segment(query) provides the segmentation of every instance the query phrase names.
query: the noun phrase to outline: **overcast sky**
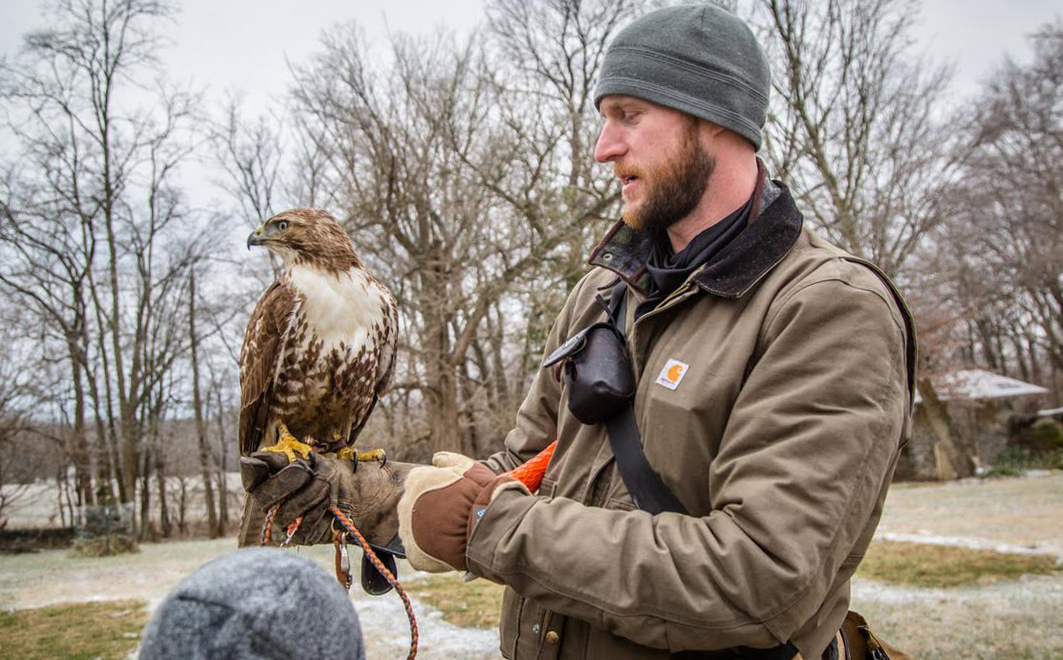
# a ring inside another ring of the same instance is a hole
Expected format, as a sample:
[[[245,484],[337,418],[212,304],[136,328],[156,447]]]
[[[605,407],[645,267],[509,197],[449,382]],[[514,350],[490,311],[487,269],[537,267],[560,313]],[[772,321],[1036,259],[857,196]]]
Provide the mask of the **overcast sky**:
[[[162,53],[171,76],[206,89],[209,99],[220,100],[227,89],[240,89],[246,96],[248,109],[265,109],[285,95],[290,81],[286,61],[303,62],[317,50],[321,31],[338,22],[358,20],[370,38],[383,43],[387,30],[419,33],[445,27],[461,34],[476,25],[483,16],[483,0],[314,0],[298,2],[290,0],[183,0],[175,25],[164,32],[175,42]],[[936,59],[956,65],[957,75],[954,90],[958,95],[971,94],[1007,53],[1022,61],[1028,54],[1026,35],[1063,14],[1060,0],[925,0],[915,36],[923,49]],[[42,25],[41,10],[47,0],[0,0],[0,54],[13,56],[20,47],[22,33]]]
[[[483,0],[316,0],[297,2],[286,0],[183,0],[175,27],[168,33],[176,43],[165,53],[172,74],[181,79],[192,78],[215,93],[239,86],[256,102],[285,94],[289,79],[285,58],[301,63],[317,48],[321,31],[334,23],[354,19],[364,25],[369,35],[383,35],[385,31],[427,32],[441,26],[461,32],[473,27],[482,17]],[[916,36],[932,56],[957,64],[957,91],[969,92],[999,61],[1006,51],[1019,58],[1026,52],[1026,34],[1063,13],[1060,0],[925,0]],[[0,0],[0,52],[10,55],[18,50],[23,32],[42,25],[40,11],[46,0]]]

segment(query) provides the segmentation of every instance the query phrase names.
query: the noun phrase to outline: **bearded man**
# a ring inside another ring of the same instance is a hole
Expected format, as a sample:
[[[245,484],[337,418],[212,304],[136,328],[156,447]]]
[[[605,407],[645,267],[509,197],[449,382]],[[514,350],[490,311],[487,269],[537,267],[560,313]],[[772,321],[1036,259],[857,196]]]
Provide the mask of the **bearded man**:
[[[409,473],[399,508],[400,534],[415,568],[460,571],[507,585],[501,620],[501,652],[506,658],[862,658],[873,641],[847,617],[850,579],[870,543],[899,452],[909,433],[915,351],[911,317],[893,285],[874,267],[825,242],[807,227],[785,183],[770,180],[758,158],[770,90],[769,64],[747,25],[714,5],[662,8],[635,21],[615,36],[606,54],[594,101],[604,120],[594,158],[611,167],[623,186],[623,216],[590,255],[591,270],[573,289],[548,338],[546,363],[567,366],[539,370],[502,451],[481,463],[449,454]],[[537,494],[505,474],[557,439],[557,447]],[[631,389],[588,386],[586,373],[604,365],[632,381]],[[627,349],[619,352],[592,338],[591,329],[609,327]]]

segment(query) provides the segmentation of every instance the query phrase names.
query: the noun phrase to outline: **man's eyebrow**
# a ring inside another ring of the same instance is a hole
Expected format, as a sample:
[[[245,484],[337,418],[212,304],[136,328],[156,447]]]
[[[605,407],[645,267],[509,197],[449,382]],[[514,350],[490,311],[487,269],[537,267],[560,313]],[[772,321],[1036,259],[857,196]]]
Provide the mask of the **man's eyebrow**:
[[[645,105],[636,99],[627,99],[629,100],[615,101],[610,104],[602,103],[599,108],[599,114],[604,117],[607,111],[627,111],[644,109]]]

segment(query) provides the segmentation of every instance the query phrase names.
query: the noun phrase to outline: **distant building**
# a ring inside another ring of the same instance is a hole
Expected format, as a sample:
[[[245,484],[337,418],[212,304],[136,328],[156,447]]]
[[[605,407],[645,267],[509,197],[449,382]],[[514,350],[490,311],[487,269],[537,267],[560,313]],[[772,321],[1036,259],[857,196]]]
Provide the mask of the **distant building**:
[[[1009,420],[1017,413],[1022,413],[1025,405],[1028,409],[1034,402],[1028,398],[1050,393],[1046,388],[980,369],[967,369],[948,373],[934,379],[934,384],[941,401],[947,404],[948,411],[959,431],[965,438],[955,439],[957,446],[967,446],[976,465],[987,465],[1007,446],[1009,436]],[[915,401],[917,408],[911,441],[902,454],[895,478],[903,480],[930,480],[951,478],[950,473],[954,474],[934,435],[918,411],[922,398],[917,390]]]

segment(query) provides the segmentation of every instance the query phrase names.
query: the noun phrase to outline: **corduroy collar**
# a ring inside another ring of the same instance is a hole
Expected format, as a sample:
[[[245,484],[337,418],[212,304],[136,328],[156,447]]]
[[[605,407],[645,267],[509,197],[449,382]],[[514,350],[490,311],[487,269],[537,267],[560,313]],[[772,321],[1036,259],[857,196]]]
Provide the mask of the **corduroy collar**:
[[[803,217],[796,207],[787,187],[782,182],[767,180],[762,170],[760,213],[750,220],[750,226],[732,241],[704,266],[693,274],[690,279],[705,291],[724,298],[739,298],[745,293],[785,257],[796,241],[801,231]],[[635,231],[619,220],[610,230],[593,251],[588,263],[611,270],[641,292],[646,293],[648,276],[645,266],[652,249],[652,238],[648,232]]]

